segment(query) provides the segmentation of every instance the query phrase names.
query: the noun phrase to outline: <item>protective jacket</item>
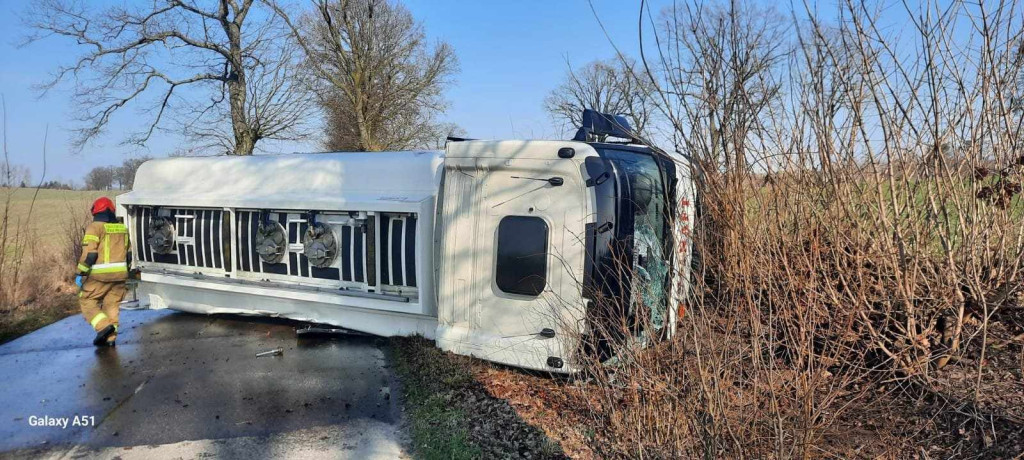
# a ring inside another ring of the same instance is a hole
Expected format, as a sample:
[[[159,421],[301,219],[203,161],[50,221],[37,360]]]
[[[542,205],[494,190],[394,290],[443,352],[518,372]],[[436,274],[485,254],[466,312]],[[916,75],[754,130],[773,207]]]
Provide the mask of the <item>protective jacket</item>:
[[[127,229],[125,225],[113,221],[112,215],[105,215],[101,213],[87,226],[83,240],[83,251],[77,266],[78,274],[83,275],[94,281],[113,282],[126,280],[128,276],[130,255],[130,243]]]

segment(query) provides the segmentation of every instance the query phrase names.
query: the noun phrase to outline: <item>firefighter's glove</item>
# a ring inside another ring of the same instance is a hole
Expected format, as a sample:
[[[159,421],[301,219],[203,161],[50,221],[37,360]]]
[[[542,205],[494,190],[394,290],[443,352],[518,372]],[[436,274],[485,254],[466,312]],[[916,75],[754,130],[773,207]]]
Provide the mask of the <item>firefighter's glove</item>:
[[[75,279],[75,283],[79,289],[83,289],[84,277],[83,275],[76,275]]]

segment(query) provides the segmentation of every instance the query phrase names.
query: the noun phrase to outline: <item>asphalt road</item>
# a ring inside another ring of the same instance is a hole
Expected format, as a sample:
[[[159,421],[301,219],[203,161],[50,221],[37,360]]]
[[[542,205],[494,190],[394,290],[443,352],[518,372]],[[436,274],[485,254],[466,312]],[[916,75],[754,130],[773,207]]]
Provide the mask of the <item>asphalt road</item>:
[[[294,333],[297,323],[232,316],[207,316],[165,311],[124,311],[117,346],[109,349],[91,346],[92,329],[77,315],[0,346],[0,457],[20,456],[133,458],[223,456],[254,458],[372,458],[404,457],[405,441],[399,428],[400,413],[395,380],[377,338],[353,336],[324,339],[298,339]],[[44,418],[67,419],[67,426],[32,426]],[[256,358],[255,353],[279,347],[284,349],[282,356]]]

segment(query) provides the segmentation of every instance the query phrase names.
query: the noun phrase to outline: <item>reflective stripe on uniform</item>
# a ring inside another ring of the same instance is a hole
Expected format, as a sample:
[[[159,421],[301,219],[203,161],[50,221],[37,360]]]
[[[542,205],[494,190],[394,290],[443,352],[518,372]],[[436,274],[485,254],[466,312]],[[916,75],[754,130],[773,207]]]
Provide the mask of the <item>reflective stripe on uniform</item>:
[[[104,263],[108,263],[110,260],[110,246],[109,235],[105,235],[104,238],[103,248],[104,254]]]
[[[92,242],[96,242],[98,243],[100,241],[98,236],[88,234],[84,236],[82,244],[84,245],[89,243]]]
[[[101,312],[96,315],[90,322],[92,326],[92,327],[96,328],[98,323],[99,323],[103,320],[108,318],[106,314]]]
[[[124,262],[117,263],[111,263],[97,264],[92,266],[90,274],[116,273],[119,272],[127,272],[127,264]]]
[[[78,264],[77,267],[80,272],[88,272],[90,269],[90,267],[83,264]]]

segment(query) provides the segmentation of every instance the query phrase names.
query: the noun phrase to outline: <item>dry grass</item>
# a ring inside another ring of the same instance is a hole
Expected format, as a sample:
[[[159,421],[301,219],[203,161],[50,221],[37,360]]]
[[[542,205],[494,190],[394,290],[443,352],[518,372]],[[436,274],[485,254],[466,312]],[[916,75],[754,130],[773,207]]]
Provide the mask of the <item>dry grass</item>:
[[[33,205],[32,201],[36,191],[34,188],[0,188],[0,199],[5,199],[10,194],[10,206],[9,215],[13,230],[22,232],[28,237],[28,244],[33,245],[37,251],[51,251],[58,250],[64,246],[65,225],[71,223],[82,223],[82,229],[88,221],[89,207],[94,200],[102,196],[113,198],[121,192],[115,191],[83,191],[40,189]],[[31,207],[31,220],[28,214]]]
[[[89,205],[99,196],[115,196],[110,192],[51,190],[38,190],[27,188],[1,188],[0,193],[0,209],[3,213],[3,257],[0,263],[0,314],[0,342],[9,340],[77,312],[75,297],[76,289],[71,281],[77,255],[81,246],[81,236],[89,219]]]
[[[881,458],[1012,457],[1024,451],[1024,422],[1017,407],[1024,396],[1024,325],[1021,320],[1024,265],[1021,183],[1024,179],[1024,30],[1019,1],[990,3],[908,4],[880,16],[869,2],[840,2],[833,18],[823,18],[814,10],[781,14],[744,2],[678,2],[654,18],[658,50],[642,60],[660,89],[651,95],[673,128],[673,136],[699,184],[703,214],[683,235],[702,256],[677,334],[671,340],[653,337],[649,347],[637,347],[628,338],[638,325],[649,325],[641,308],[628,316],[590,317],[590,336],[604,339],[618,356],[614,366],[582,352],[582,379],[554,390],[573,420],[585,420],[568,438],[583,436],[593,456],[629,458]],[[512,402],[537,420],[548,420],[542,408]],[[895,36],[881,21],[902,15],[904,25]],[[488,378],[496,392],[519,377]],[[591,311],[621,312],[613,305]],[[546,383],[523,388],[545,392]]]

